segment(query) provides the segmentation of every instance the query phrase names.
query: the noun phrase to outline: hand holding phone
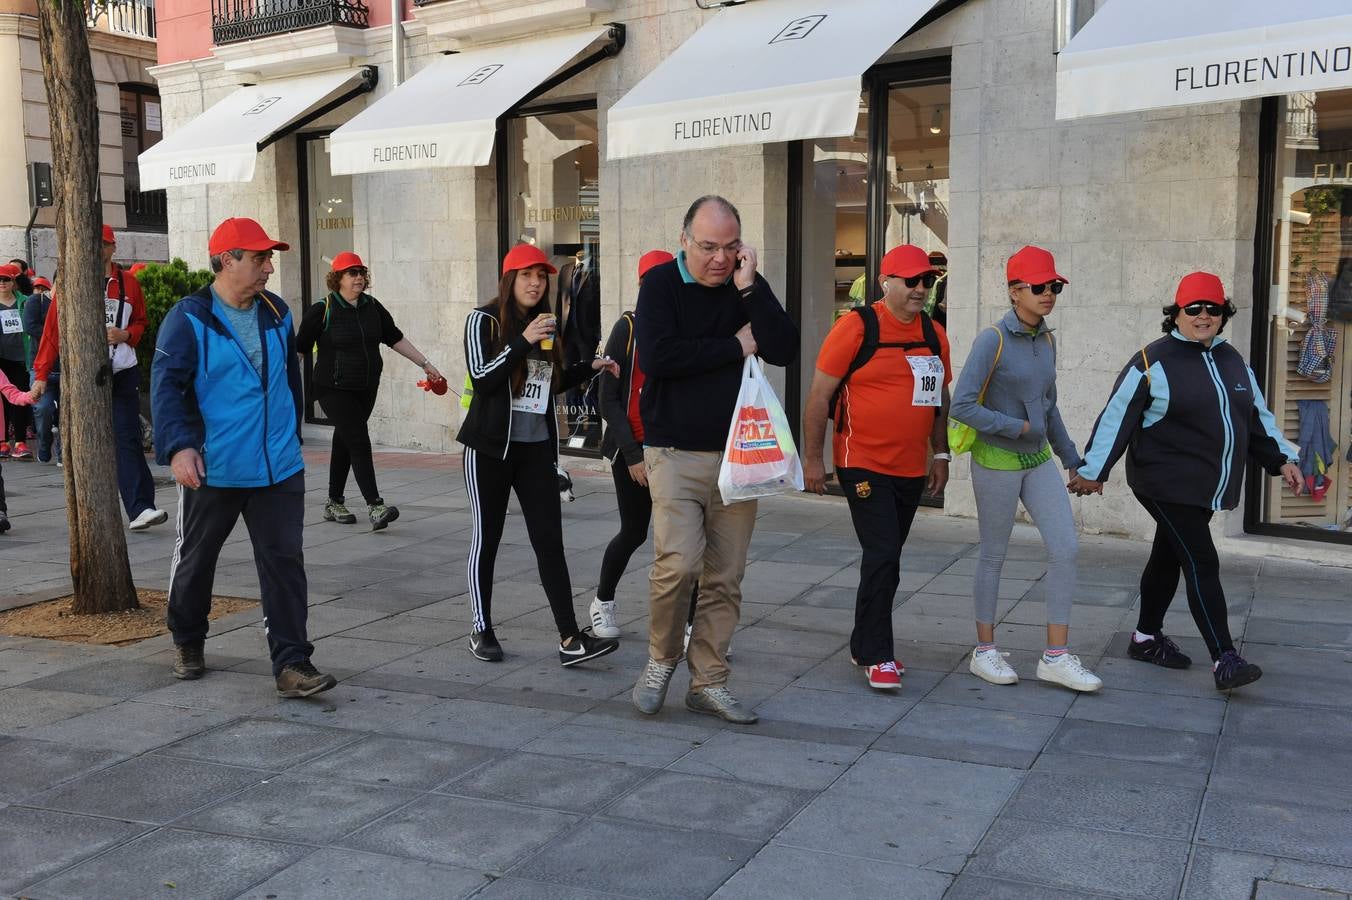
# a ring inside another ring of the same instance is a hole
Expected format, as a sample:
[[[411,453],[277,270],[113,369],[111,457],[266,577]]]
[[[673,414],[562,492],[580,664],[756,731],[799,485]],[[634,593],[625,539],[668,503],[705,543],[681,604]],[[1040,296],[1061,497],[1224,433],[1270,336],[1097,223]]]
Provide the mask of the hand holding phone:
[[[754,285],[758,259],[756,249],[744,243],[737,252],[734,276],[734,284],[739,290],[743,290]]]

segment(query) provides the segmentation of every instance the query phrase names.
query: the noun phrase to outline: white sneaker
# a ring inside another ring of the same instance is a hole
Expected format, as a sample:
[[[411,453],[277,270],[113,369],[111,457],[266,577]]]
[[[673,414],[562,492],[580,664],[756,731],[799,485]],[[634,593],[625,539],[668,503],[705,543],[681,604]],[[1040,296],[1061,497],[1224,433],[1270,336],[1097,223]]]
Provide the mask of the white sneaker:
[[[971,654],[969,664],[969,672],[989,683],[1004,685],[1017,683],[1019,679],[1017,673],[1006,661],[1003,654],[996,650],[981,651],[974,648]]]
[[[152,526],[161,524],[167,521],[168,515],[166,511],[151,507],[145,510],[129,523],[129,529],[133,531],[139,531],[144,530]]]
[[[595,598],[590,605],[590,616],[593,635],[602,638],[617,638],[621,637],[621,631],[616,622],[616,613],[617,601],[601,601]]]
[[[1078,656],[1066,653],[1056,662],[1048,662],[1044,657],[1039,659],[1037,670],[1037,679],[1055,683],[1079,692],[1095,692],[1103,686],[1100,678],[1083,666]]]

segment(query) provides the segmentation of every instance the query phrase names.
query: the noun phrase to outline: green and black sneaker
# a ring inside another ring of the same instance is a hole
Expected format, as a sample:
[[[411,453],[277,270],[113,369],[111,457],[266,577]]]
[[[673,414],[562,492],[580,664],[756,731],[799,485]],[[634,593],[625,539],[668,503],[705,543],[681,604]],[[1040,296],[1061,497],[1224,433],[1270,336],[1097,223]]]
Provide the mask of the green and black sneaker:
[[[385,505],[383,500],[379,499],[368,506],[368,512],[371,525],[373,531],[384,529],[389,523],[398,519],[399,511],[397,507]]]
[[[347,509],[342,499],[335,500],[331,498],[326,501],[322,519],[343,524],[353,524],[357,521],[356,516]]]

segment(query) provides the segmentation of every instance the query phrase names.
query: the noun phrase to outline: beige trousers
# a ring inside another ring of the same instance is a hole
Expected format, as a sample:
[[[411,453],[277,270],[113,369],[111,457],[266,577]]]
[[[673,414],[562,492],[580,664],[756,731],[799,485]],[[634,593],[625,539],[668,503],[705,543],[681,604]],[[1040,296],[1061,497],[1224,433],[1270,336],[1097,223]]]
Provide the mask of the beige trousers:
[[[698,579],[699,593],[687,657],[693,691],[726,683],[729,675],[726,652],[740,617],[741,585],[757,511],[756,500],[724,505],[716,485],[722,453],[646,447],[644,453],[653,508],[655,559],[650,576],[650,658],[672,666],[680,660],[692,586]]]

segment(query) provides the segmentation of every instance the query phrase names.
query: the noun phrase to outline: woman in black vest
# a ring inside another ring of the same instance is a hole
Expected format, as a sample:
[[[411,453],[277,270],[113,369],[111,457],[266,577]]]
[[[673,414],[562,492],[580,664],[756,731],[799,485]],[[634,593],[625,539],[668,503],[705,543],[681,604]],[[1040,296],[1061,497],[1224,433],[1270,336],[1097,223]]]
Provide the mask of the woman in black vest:
[[[305,312],[297,333],[298,350],[307,356],[317,343],[318,353],[312,379],[317,401],[334,426],[328,494],[323,519],[353,525],[357,518],[346,508],[344,494],[350,468],[367,504],[372,530],[380,530],[399,517],[398,508],[385,505],[377,487],[367,424],[375,403],[383,365],[379,345],[383,343],[421,368],[431,382],[444,377],[401,332],[386,309],[366,291],[371,284],[369,271],[356,253],[344,251],[335,257],[325,280],[329,293]]]

